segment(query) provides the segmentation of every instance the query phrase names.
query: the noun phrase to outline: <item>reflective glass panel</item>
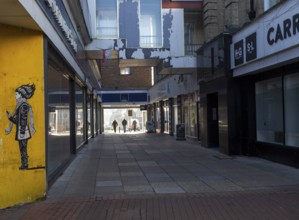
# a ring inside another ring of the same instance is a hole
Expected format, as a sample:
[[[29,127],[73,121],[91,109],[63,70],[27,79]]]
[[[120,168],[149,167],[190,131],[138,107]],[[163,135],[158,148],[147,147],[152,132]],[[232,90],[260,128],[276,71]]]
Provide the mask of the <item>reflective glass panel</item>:
[[[140,46],[143,47],[161,47],[162,45],[162,33],[161,12],[161,0],[141,0],[140,3]]]
[[[83,114],[83,106],[84,94],[82,88],[78,85],[75,86],[76,94],[76,109],[75,113],[76,121],[76,144],[78,148],[84,141],[83,128],[84,119]]]
[[[257,137],[257,141],[280,144],[284,144],[283,125],[283,117],[282,94],[282,79],[279,77],[275,78],[258,82],[257,81],[255,89],[256,105],[256,117]]]
[[[96,35],[101,38],[106,38],[111,39],[118,38],[118,22],[117,17],[118,19],[117,12],[117,1],[115,0],[97,0],[96,3]]]
[[[299,75],[298,73],[296,74],[289,75],[284,78],[284,91],[285,111],[285,144],[289,146],[294,146],[299,147],[299,112]]]
[[[49,116],[48,133],[48,150],[47,154],[48,160],[48,174],[50,175],[53,173],[70,158],[70,105],[69,83],[68,76],[64,71],[57,66],[49,64],[48,73],[48,112]]]

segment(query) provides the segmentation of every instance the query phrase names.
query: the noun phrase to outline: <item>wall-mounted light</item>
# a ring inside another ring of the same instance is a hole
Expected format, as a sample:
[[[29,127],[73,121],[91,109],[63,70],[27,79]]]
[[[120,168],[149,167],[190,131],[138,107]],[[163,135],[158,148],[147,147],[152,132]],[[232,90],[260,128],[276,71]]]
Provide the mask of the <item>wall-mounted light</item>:
[[[120,71],[120,75],[130,75],[130,67],[124,67],[126,68],[121,68]]]

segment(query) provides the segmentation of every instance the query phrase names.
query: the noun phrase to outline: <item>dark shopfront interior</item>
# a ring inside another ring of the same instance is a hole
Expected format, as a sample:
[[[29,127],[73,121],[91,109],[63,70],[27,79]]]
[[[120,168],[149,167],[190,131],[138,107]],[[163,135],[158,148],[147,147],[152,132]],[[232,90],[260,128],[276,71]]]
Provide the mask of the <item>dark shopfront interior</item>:
[[[47,140],[47,177],[49,185],[54,181],[68,164],[79,149],[88,142],[88,139],[97,134],[98,128],[98,113],[99,109],[97,99],[84,85],[75,75],[73,71],[60,57],[52,47],[49,47],[47,56],[46,87],[47,93],[46,97],[48,109],[46,120],[46,124],[48,128],[46,136]]]
[[[240,107],[239,111],[241,116],[238,121],[238,125],[240,129],[241,145],[241,154],[248,155],[254,155],[262,157],[266,159],[290,165],[295,167],[299,167],[299,116],[299,70],[299,63],[285,66],[254,75],[243,76],[237,79],[240,83]]]

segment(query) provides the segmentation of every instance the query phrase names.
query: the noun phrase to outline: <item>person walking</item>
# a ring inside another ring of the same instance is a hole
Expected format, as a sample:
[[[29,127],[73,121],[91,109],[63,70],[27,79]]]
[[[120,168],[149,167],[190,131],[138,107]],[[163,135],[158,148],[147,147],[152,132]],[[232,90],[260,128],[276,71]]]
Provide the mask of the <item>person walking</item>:
[[[116,132],[116,128],[118,125],[117,121],[115,119],[112,124],[114,131],[115,134]]]
[[[127,120],[125,119],[124,118],[122,122],[124,133],[126,132]]]
[[[137,123],[135,119],[133,122],[133,127],[134,133],[136,130]]]

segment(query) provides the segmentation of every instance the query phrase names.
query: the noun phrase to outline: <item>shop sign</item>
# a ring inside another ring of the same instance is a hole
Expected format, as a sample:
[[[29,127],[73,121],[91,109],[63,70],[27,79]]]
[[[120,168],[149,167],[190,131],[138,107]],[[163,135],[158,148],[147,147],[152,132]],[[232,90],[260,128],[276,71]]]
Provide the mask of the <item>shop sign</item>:
[[[291,17],[285,19],[276,25],[270,26],[270,27],[267,32],[267,42],[270,46],[275,44],[280,41],[284,41],[285,39],[289,38],[298,33],[299,33],[299,13],[297,13]]]
[[[288,0],[279,5],[269,12],[264,14],[232,36],[231,55],[231,65],[232,69],[236,69],[233,75],[241,75],[247,72],[257,71],[272,65],[276,65],[278,61],[282,63],[282,62],[298,58],[298,54],[295,50],[295,48],[299,48],[299,14],[297,8],[298,0]],[[251,62],[266,58],[267,62]],[[250,62],[250,65],[246,65],[243,69],[239,67]],[[244,44],[240,43],[243,41]]]
[[[140,105],[140,110],[143,111],[143,110],[147,110],[147,105]]]
[[[45,0],[48,6],[50,7],[53,14],[53,15],[61,28],[65,36],[72,47],[77,53],[77,44],[75,40],[74,36],[71,29],[67,24],[66,20],[63,17],[61,11],[57,5],[56,1],[54,0]]]
[[[242,40],[238,41],[238,42],[234,44],[234,58],[235,66],[237,66],[241,64],[243,64],[244,60],[243,44],[243,40]]]
[[[246,38],[245,42],[246,52],[246,62],[256,59],[257,55],[257,51],[256,46],[257,46],[256,41],[256,33],[254,33],[252,34],[247,37]]]

